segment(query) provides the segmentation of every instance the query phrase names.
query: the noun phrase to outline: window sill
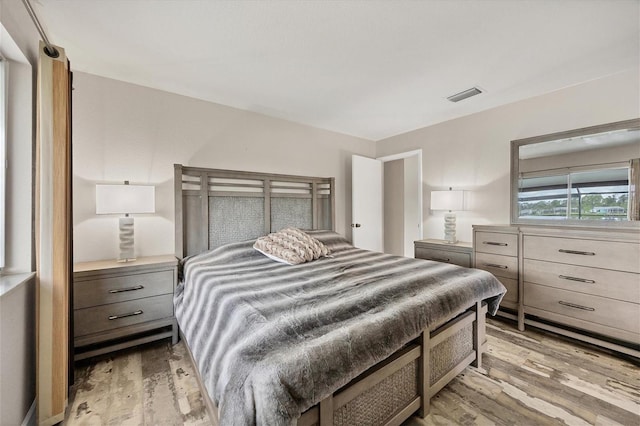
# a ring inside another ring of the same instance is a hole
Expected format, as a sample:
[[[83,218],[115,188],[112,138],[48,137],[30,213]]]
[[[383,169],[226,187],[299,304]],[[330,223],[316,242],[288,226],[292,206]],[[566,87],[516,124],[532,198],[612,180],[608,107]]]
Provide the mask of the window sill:
[[[20,273],[5,275],[0,275],[0,297],[4,296],[30,279],[35,276],[35,272],[28,272],[26,273]]]

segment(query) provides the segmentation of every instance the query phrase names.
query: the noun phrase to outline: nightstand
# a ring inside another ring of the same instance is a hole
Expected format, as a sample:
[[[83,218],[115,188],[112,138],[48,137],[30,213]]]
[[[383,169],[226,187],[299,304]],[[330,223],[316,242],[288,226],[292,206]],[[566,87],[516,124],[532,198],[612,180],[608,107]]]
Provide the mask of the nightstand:
[[[414,242],[415,258],[420,259],[432,260],[442,262],[454,264],[465,267],[471,267],[472,263],[472,244],[467,242],[449,243],[443,240],[431,239],[419,240]]]
[[[78,263],[74,265],[73,296],[74,359],[78,360],[164,338],[171,337],[174,344],[178,341],[178,329],[174,314],[173,297],[177,279],[177,259],[172,255],[144,257],[128,262],[118,262],[113,260]]]

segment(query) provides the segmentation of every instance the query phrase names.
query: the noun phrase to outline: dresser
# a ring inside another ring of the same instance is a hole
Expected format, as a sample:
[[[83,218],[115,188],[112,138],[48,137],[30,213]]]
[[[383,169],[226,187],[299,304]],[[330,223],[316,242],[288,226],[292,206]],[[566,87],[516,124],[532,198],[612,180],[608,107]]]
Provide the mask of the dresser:
[[[515,319],[514,313],[505,312],[505,308],[514,312],[518,310],[520,298],[519,283],[519,233],[517,228],[508,226],[473,226],[473,256],[474,260],[473,264],[475,268],[486,270],[494,274],[502,284],[506,287],[507,291],[501,303],[501,314]]]
[[[161,256],[145,257],[129,262],[118,262],[114,260],[80,263],[74,264],[73,297],[73,325],[75,360],[81,359],[164,338],[171,337],[173,343],[177,343],[178,331],[173,308],[173,296],[177,279],[177,260],[172,254]]]
[[[504,283],[508,291],[500,307],[517,309],[519,329],[524,330],[525,325],[531,325],[631,355],[640,358],[640,234],[637,230],[535,226],[474,226],[474,258],[476,267],[490,271]],[[507,298],[514,283],[505,279],[514,280],[513,274],[507,271],[515,272],[516,298]],[[510,245],[516,250],[505,253]],[[510,263],[506,257],[516,259]],[[505,246],[498,243],[510,243]]]
[[[629,343],[636,346],[640,345],[640,245],[637,235],[612,231],[580,230],[558,232],[548,228],[523,228],[521,229],[523,241],[523,286],[524,290],[523,307],[525,316],[533,321],[533,318],[564,325],[596,335]]]
[[[414,242],[414,258],[421,259],[430,260],[454,264],[465,267],[471,267],[472,263],[472,244],[467,242],[448,243],[443,240],[429,239],[419,240]]]

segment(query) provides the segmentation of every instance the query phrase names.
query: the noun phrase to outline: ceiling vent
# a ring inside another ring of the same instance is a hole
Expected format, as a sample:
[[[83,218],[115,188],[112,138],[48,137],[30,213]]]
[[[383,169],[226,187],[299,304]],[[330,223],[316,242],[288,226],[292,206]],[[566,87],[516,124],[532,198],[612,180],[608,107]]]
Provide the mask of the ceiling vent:
[[[479,94],[483,92],[482,91],[476,87],[472,87],[474,88],[471,88],[461,92],[448,97],[447,98],[449,101],[454,102],[458,102],[460,101]]]

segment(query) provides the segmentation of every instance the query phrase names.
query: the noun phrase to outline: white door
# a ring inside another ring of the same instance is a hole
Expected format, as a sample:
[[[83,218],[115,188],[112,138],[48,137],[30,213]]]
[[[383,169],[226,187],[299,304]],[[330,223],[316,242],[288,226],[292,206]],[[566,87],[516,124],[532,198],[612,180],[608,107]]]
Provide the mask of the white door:
[[[368,250],[383,252],[383,209],[382,205],[383,183],[383,174],[382,161],[360,156],[352,155],[352,234],[354,246]]]

